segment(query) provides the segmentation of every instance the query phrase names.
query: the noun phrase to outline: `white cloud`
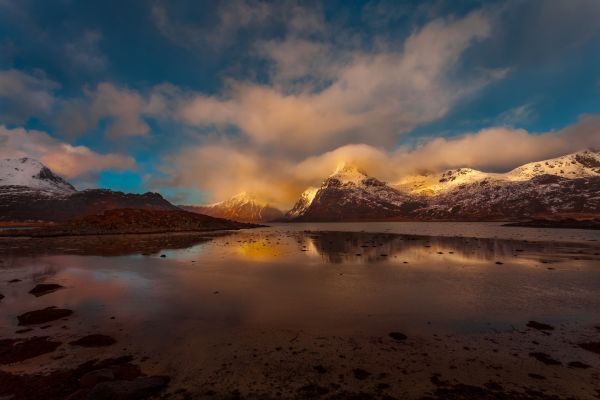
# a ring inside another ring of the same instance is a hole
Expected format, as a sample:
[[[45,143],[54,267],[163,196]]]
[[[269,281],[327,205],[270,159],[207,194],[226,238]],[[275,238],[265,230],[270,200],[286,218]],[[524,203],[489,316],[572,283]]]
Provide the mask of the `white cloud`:
[[[236,127],[257,145],[295,154],[305,154],[350,142],[367,142],[377,145],[392,144],[398,134],[409,131],[418,125],[442,117],[457,100],[479,88],[494,78],[491,73],[473,74],[467,81],[455,82],[448,78],[466,48],[475,41],[485,38],[490,32],[489,22],[481,13],[475,12],[461,19],[436,19],[415,32],[405,41],[403,51],[398,52],[388,51],[369,53],[354,51],[337,60],[328,59],[325,45],[304,40],[278,43],[274,42],[264,43],[262,49],[275,63],[273,77],[276,84],[272,86],[243,82],[232,82],[221,96],[210,97],[202,95],[197,96],[181,107],[180,115],[186,123],[198,126]],[[312,82],[303,89],[290,92],[286,80],[307,79]],[[315,92],[314,82],[331,81],[329,85]]]
[[[0,158],[14,158],[29,157],[37,159],[46,165],[56,173],[69,179],[86,179],[103,170],[132,170],[135,166],[135,160],[130,156],[112,153],[106,154],[100,154],[85,146],[74,146],[56,139],[41,131],[18,128],[10,129],[0,124]]]
[[[0,71],[0,102],[2,102],[2,109],[0,109],[0,114],[1,122],[18,124],[26,122],[30,117],[46,117],[50,114],[55,103],[55,99],[52,92],[60,87],[58,83],[49,79],[41,72],[30,74],[14,69]]]
[[[143,136],[148,134],[150,129],[143,116],[153,110],[150,106],[150,100],[135,91],[124,88],[120,88],[108,82],[101,82],[92,90],[87,90],[85,98],[66,100],[61,103],[61,111],[54,121],[60,133],[70,137],[82,134],[88,130],[96,127],[102,119],[108,119],[107,133],[109,138],[114,139],[130,136]]]
[[[366,144],[347,145],[296,161],[278,154],[263,154],[238,142],[225,142],[189,147],[167,159],[165,170],[173,178],[169,185],[184,187],[192,187],[210,193],[213,200],[223,200],[243,190],[255,193],[261,198],[284,208],[289,207],[307,186],[317,185],[343,162],[351,163],[365,170],[371,175],[388,182],[397,182],[404,176],[428,170],[436,172],[459,167],[473,167],[488,171],[506,171],[525,163],[554,157],[596,146],[600,143],[600,116],[585,116],[577,123],[559,131],[536,134],[525,130],[501,127],[491,128],[452,138],[432,138],[415,147],[391,150]]]

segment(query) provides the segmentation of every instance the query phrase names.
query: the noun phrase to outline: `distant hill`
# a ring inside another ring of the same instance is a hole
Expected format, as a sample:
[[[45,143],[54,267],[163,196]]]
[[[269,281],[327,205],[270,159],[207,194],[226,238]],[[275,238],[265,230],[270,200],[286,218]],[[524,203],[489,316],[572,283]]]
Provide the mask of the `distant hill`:
[[[65,221],[80,216],[100,213],[106,210],[121,208],[133,208],[153,210],[174,210],[178,209],[157,193],[133,194],[103,189],[93,189],[78,191],[69,183],[38,161],[30,158],[0,160],[0,221],[32,220],[51,221]]]
[[[180,208],[191,212],[195,212],[215,217],[224,218],[244,222],[267,222],[277,220],[283,217],[283,212],[265,202],[260,201],[250,194],[242,192],[225,201],[207,205],[179,205]]]

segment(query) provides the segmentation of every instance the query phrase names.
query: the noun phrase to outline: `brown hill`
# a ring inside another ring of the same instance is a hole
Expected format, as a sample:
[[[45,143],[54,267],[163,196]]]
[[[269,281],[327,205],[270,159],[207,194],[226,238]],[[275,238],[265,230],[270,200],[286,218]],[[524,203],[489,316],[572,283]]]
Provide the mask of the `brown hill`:
[[[25,230],[12,230],[0,232],[1,236],[31,236],[38,237],[80,235],[127,234],[168,233],[175,232],[193,232],[240,229],[257,227],[260,225],[232,221],[189,212],[181,210],[155,210],[133,209],[111,209],[99,214],[79,217],[65,223],[47,227]]]

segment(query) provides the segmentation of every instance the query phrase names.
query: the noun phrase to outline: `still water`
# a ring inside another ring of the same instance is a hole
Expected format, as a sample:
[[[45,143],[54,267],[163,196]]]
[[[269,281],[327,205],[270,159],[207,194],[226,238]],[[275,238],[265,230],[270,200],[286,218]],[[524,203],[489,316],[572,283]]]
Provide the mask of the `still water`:
[[[249,349],[262,349],[268,368],[273,347],[299,342],[308,354],[319,354],[318,338],[355,341],[354,347],[397,330],[418,341],[445,334],[480,341],[485,334],[521,331],[529,320],[541,320],[567,331],[589,329],[600,322],[600,232],[501,227],[497,224],[459,224],[367,223],[363,224],[278,224],[271,227],[220,234],[2,240],[0,244],[0,293],[6,297],[0,302],[0,336],[11,337],[18,328],[16,316],[28,311],[54,306],[72,309],[74,313],[70,319],[45,327],[43,332],[66,342],[82,334],[102,332],[117,338],[119,349],[154,360],[146,367],[178,377],[179,382],[205,382],[223,360],[257,358]],[[58,283],[66,288],[37,298],[27,293],[36,283]],[[66,349],[60,358],[49,358],[49,365],[66,366],[79,357]],[[39,368],[39,360],[12,367],[19,371]],[[259,373],[254,369],[236,373],[241,377]],[[323,353],[321,359],[337,359],[335,354]],[[344,348],[350,344],[337,341],[334,347]],[[369,355],[360,359],[369,364]]]

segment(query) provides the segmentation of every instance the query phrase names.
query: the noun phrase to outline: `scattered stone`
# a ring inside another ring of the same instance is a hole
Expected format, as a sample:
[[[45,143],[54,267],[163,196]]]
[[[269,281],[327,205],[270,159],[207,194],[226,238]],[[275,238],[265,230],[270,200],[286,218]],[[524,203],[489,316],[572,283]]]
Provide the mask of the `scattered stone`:
[[[0,364],[8,364],[22,361],[55,351],[61,344],[60,342],[50,340],[49,337],[32,337],[25,339],[4,339],[0,340]]]
[[[494,263],[497,265],[502,265],[505,263],[498,261]]]
[[[162,258],[166,258],[166,255],[165,254],[161,254],[160,257]]]
[[[578,361],[568,362],[568,366],[572,368],[585,369],[591,368],[591,366],[582,362]]]
[[[588,342],[586,343],[580,343],[579,346],[584,349],[588,351],[600,354],[600,342]]]
[[[529,356],[534,358],[539,361],[547,365],[561,365],[563,364],[559,361],[554,359],[548,355],[544,353],[540,352],[531,352],[533,353],[529,353]]]
[[[17,317],[19,322],[19,326],[28,325],[41,324],[56,320],[70,316],[74,311],[67,309],[62,309],[54,307],[50,307],[44,309],[27,312]]]
[[[316,365],[318,366],[314,366],[314,370],[320,374],[324,374],[327,373],[327,369],[321,365]]]
[[[530,321],[527,323],[527,327],[534,328],[534,329],[546,331],[547,330],[554,330],[554,327],[550,325],[543,323],[542,323],[535,321]]]
[[[105,347],[110,346],[116,343],[115,339],[109,336],[100,334],[92,334],[87,336],[86,336],[74,341],[70,342],[69,344],[77,346],[86,347]]]
[[[540,380],[542,380],[547,379],[543,376],[535,373],[529,373],[528,376],[533,379]]]
[[[154,395],[166,388],[169,382],[169,378],[164,376],[153,376],[149,377],[141,377],[130,381],[124,380],[120,380],[109,382],[103,382],[96,385],[89,393],[87,397],[88,400],[135,400],[144,399]]]
[[[56,291],[60,289],[65,288],[61,285],[57,284],[37,284],[33,289],[29,291],[29,293],[37,297],[39,297]]]
[[[313,399],[325,395],[329,393],[329,389],[325,387],[310,383],[306,385],[299,388],[298,391],[301,397],[302,398]]]
[[[8,283],[14,283],[21,282],[21,280],[19,279],[11,279],[13,280],[9,280]]]
[[[407,336],[399,332],[392,332],[388,334],[391,338],[397,341],[403,341],[407,339]]]
[[[0,300],[2,300],[5,296],[4,295],[0,293]]]
[[[354,377],[359,380],[364,380],[368,378],[368,377],[372,374],[367,371],[363,369],[358,368],[353,370]]]

